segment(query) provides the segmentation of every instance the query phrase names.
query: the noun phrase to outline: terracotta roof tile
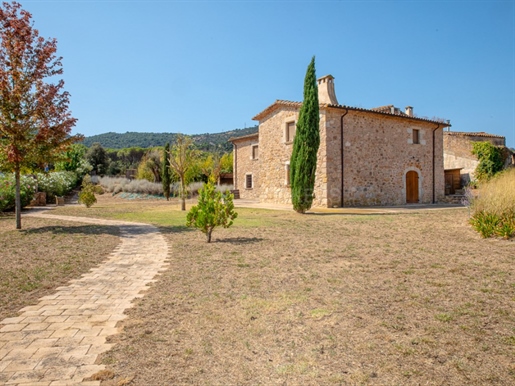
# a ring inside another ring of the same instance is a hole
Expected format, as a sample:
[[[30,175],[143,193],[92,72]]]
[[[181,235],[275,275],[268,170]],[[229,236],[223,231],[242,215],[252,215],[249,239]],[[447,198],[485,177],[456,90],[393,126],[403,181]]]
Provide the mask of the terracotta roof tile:
[[[444,127],[451,127],[450,123],[442,120],[438,120],[418,117],[411,117],[392,105],[381,106],[376,108],[369,109],[340,105],[320,104],[320,108],[333,108],[379,114],[390,116],[395,116],[410,119],[438,124]],[[297,102],[282,100],[277,100],[272,104],[251,119],[259,121],[274,111],[281,107],[289,107],[300,108],[302,104],[301,102]],[[393,113],[392,112],[392,107],[394,108]]]
[[[255,132],[257,133],[249,134],[244,136],[236,137],[232,137],[228,139],[228,142],[231,142],[243,140],[254,138],[257,137],[255,138],[259,137],[259,132]]]
[[[448,131],[444,131],[445,135],[462,136],[486,137],[495,138],[506,138],[503,136],[497,135],[484,132],[462,132]]]

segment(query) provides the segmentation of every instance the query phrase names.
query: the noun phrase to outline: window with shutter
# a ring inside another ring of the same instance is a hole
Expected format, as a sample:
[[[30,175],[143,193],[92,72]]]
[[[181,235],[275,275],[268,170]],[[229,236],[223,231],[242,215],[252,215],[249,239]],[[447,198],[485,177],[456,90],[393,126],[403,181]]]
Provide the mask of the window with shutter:
[[[296,130],[296,123],[294,122],[288,122],[286,125],[285,141],[288,142],[292,142],[294,139],[295,134]]]
[[[413,138],[413,144],[418,144],[420,143],[419,136],[419,130],[417,129],[413,129],[413,135],[412,140]]]
[[[253,187],[253,181],[252,174],[246,174],[245,184],[245,188],[248,189],[252,189]]]

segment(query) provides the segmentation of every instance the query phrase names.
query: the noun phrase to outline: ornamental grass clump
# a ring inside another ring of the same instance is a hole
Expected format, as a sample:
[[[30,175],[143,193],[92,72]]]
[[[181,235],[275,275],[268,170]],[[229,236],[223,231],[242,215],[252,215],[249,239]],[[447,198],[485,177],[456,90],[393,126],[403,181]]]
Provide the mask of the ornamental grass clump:
[[[131,193],[147,194],[152,195],[163,195],[163,188],[161,183],[154,183],[147,180],[141,179],[137,179],[131,180],[126,178],[114,177],[103,177],[99,179],[99,184],[108,192],[114,195],[120,193],[120,192]]]
[[[491,237],[501,237],[507,239],[515,237],[515,167],[501,173],[487,182],[483,182],[479,188],[479,194],[471,201],[471,209],[472,213],[470,221],[474,229],[480,233],[482,237],[486,238]]]
[[[198,204],[191,208],[187,215],[187,227],[195,227],[205,233],[207,238],[207,242],[210,244],[212,233],[215,227],[220,226],[227,228],[233,224],[233,220],[237,217],[237,213],[234,211],[233,196],[230,192],[222,193],[216,190],[214,183],[210,180],[203,188],[199,190]]]

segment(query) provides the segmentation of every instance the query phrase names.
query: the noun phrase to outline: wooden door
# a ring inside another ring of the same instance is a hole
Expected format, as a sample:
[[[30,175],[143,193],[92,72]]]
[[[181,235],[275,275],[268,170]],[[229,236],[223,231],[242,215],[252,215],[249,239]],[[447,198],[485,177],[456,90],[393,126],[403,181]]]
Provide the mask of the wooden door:
[[[454,178],[453,174],[449,173],[446,173],[445,176],[445,193],[446,195],[451,194],[455,194],[454,183]]]
[[[419,178],[418,173],[415,171],[409,171],[406,175],[406,203],[418,203],[419,201],[419,187],[418,189],[419,184],[418,182]]]

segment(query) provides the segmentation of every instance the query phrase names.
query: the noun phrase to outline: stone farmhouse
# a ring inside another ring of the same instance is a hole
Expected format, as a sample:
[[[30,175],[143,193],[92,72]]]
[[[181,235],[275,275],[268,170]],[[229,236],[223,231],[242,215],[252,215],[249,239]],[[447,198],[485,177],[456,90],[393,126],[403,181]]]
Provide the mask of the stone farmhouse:
[[[449,122],[420,118],[413,115],[413,108],[408,106],[403,111],[391,105],[368,109],[347,106],[338,104],[334,86],[334,79],[330,74],[317,80],[320,108],[320,136],[321,140],[318,156],[313,207],[330,207],[386,205],[400,205],[412,203],[436,203],[444,196],[443,129],[450,126]],[[290,204],[289,165],[301,102],[278,100],[252,118],[259,122],[258,133],[230,139],[234,148],[234,187],[243,199],[256,199],[261,202]]]

